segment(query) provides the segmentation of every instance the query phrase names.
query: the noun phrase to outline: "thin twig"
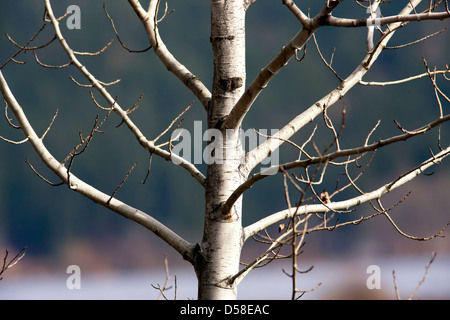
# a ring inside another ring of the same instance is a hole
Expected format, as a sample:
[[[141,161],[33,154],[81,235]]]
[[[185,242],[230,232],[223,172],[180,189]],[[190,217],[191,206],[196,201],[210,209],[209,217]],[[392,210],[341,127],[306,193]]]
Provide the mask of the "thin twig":
[[[73,51],[73,53],[77,55],[88,56],[96,56],[104,52],[113,42],[113,40],[110,40],[110,42],[106,44],[103,48],[96,52],[90,53],[92,52],[85,52]]]
[[[137,162],[135,162],[130,169],[124,178],[116,188],[112,194],[107,202],[108,205],[112,199],[113,199],[115,195],[122,186],[123,184],[127,179],[131,173],[134,169],[137,164]]]
[[[316,38],[315,34],[312,35],[318,54],[319,53],[320,58],[327,67],[339,80],[341,83],[343,80],[343,78],[339,76],[339,75],[334,69],[332,66],[333,59],[335,52],[336,48],[334,48],[333,52],[331,55],[330,62],[327,62],[323,56]]]
[[[35,51],[33,51],[33,54],[37,63],[41,66],[47,68],[58,69],[62,69],[67,67],[71,65],[72,63],[71,61],[63,65],[61,65],[55,66],[42,63],[39,59]]]
[[[193,104],[195,102],[191,102],[191,104],[189,105],[173,120],[172,121],[166,129],[155,138],[152,142],[155,143],[165,134],[168,132],[175,123],[176,122],[188,111]],[[159,148],[161,146],[160,144]]]
[[[5,271],[11,268],[19,262],[24,256],[26,252],[26,248],[28,247],[24,247],[8,262],[7,263],[7,258],[9,254],[9,252],[10,251],[6,250],[1,269],[0,270],[0,282],[3,278],[1,276]]]
[[[115,34],[119,42],[124,49],[131,53],[140,53],[145,52],[152,48],[151,44],[149,47],[141,50],[133,50],[128,48],[122,41],[119,36],[116,28],[112,17],[111,17],[107,11],[106,7],[106,3],[104,1],[103,5],[104,11],[107,17],[110,21]]]
[[[60,186],[64,184],[64,181],[63,181],[59,183],[54,183],[50,181],[41,175],[31,164],[26,158],[25,161],[25,162],[32,170],[37,176],[47,183],[52,186]]]
[[[167,296],[163,293],[166,291],[172,288],[172,286],[168,287],[169,282],[171,277],[169,271],[169,267],[167,255],[166,253],[164,256],[164,267],[166,276],[165,281],[165,282],[162,287],[159,284],[156,286],[152,284],[151,283],[152,287],[160,292],[159,297],[158,295],[157,300],[160,300],[162,296],[165,300],[168,300]],[[177,298],[177,281],[176,276],[174,276],[175,288],[174,300],[178,299]]]
[[[400,295],[398,289],[398,287],[395,275],[395,270],[393,270],[392,273],[394,285],[394,287],[396,298],[397,300],[401,300]]]
[[[15,57],[24,50],[27,50],[28,45],[37,38],[38,35],[43,31],[47,24],[45,23],[44,23],[37,33],[27,42],[25,46],[22,47],[17,45],[20,49],[14,54],[4,63],[0,66],[0,70],[4,68],[9,62],[14,60]]]
[[[432,256],[427,266],[426,267],[425,273],[423,277],[419,282],[417,286],[408,298],[408,300],[412,300],[413,296],[415,295],[417,291],[422,285],[425,281],[430,268],[432,263],[433,263],[437,255],[437,253],[436,252],[432,252]]]
[[[145,176],[143,181],[141,181],[141,184],[145,184],[149,176],[151,168],[152,160],[153,153],[150,152],[149,160],[148,165],[147,172]]]

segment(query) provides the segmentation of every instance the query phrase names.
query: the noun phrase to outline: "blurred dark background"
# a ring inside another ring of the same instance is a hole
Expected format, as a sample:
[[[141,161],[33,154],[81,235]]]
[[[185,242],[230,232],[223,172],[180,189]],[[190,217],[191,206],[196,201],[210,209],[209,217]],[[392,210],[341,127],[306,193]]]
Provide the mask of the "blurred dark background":
[[[40,161],[29,144],[15,145],[0,141],[0,250],[17,251],[27,245],[27,256],[15,267],[18,271],[48,271],[74,262],[90,270],[143,269],[162,265],[163,253],[168,252],[174,264],[184,263],[171,248],[145,229],[70,191],[66,186],[54,187],[39,179],[25,162],[26,158],[43,176],[56,183],[60,182]],[[55,15],[62,16],[69,5],[76,4],[81,8],[81,30],[69,30],[62,20],[61,28],[70,46],[77,51],[97,52],[113,39],[113,44],[101,55],[78,57],[99,80],[110,82],[120,78],[122,82],[108,88],[124,109],[133,106],[143,93],[138,109],[130,116],[149,139],[158,136],[186,106],[195,101],[193,106],[184,117],[183,127],[189,129],[194,121],[205,120],[203,107],[175,76],[169,73],[151,50],[141,53],[129,53],[121,47],[103,10],[103,2],[113,18],[121,39],[129,49],[140,50],[148,46],[145,31],[126,1],[59,1],[53,3]],[[184,170],[154,156],[150,174],[145,184],[140,183],[146,176],[149,157],[125,126],[116,127],[121,120],[113,114],[102,128],[104,133],[96,135],[86,152],[75,159],[72,172],[105,193],[112,193],[134,163],[138,164],[116,197],[153,216],[192,242],[201,241],[203,222],[203,188]],[[93,105],[88,88],[80,88],[70,79],[70,75],[83,84],[88,83],[73,66],[61,70],[43,68],[35,62],[32,52],[27,51],[16,57],[26,65],[10,63],[2,71],[15,95],[38,134],[43,134],[57,109],[59,115],[45,139],[46,147],[58,160],[63,160],[79,141],[79,132],[88,135],[98,114],[101,120],[107,113]],[[405,84],[385,87],[356,87],[329,112],[334,122],[339,127],[343,106],[347,112],[341,147],[346,148],[360,145],[379,119],[381,123],[372,137],[372,141],[400,133],[393,120],[412,130],[440,116],[434,90],[428,77]],[[245,120],[243,130],[279,128],[339,84],[338,80],[321,61],[311,40],[307,46],[305,59],[300,62],[292,60],[262,93]],[[411,241],[400,236],[385,218],[381,216],[364,224],[308,235],[303,255],[324,258],[428,253],[434,250],[441,254],[450,254],[449,238],[437,238],[428,242]],[[209,39],[209,4],[204,1],[168,1],[169,10],[176,9],[159,24],[162,38],[176,58],[211,87],[213,61]],[[417,236],[428,236],[440,230],[450,218],[448,181],[450,172],[446,159],[442,166],[434,167],[432,176],[422,176],[385,198],[385,207],[393,205],[411,190],[411,196],[391,213],[398,226],[406,233]],[[247,16],[247,83],[251,82],[257,74],[299,30],[300,24],[280,1],[260,0],[249,9]],[[370,81],[390,81],[425,72],[423,56],[431,68],[443,69],[449,61],[450,40],[448,31],[418,44],[397,50],[386,50],[363,80]],[[358,184],[366,192],[394,179],[430,157],[429,148],[437,153],[437,129],[425,135],[380,150]],[[0,65],[19,49],[7,40],[6,33],[23,46],[43,25],[44,5],[42,1],[2,0],[0,4]],[[317,39],[324,57],[329,60],[334,50],[333,67],[345,79],[364,57],[366,28],[338,29],[327,27],[317,31]],[[262,181],[244,195],[244,226],[286,207],[281,174]],[[412,23],[397,32],[390,45],[400,45],[426,36],[449,26],[448,21]],[[332,137],[319,118],[292,138],[300,145],[308,138],[316,123],[319,129],[314,139],[319,148],[327,147]],[[56,41],[36,54],[42,62],[51,65],[65,64],[69,61]],[[366,11],[351,1],[345,1],[333,14],[342,17],[367,17]],[[343,167],[329,170],[322,187],[333,191],[338,179],[344,184]],[[0,125],[0,136],[19,141],[24,139],[22,132],[11,128],[3,116]],[[395,1],[382,7],[384,16],[396,13],[409,1]],[[43,44],[53,37],[52,26],[48,25],[31,46]],[[297,158],[296,149],[286,145],[280,152],[282,162]],[[310,6],[312,16],[320,10],[323,1],[302,1],[302,10]],[[449,126],[445,124],[441,127],[442,145],[446,146],[449,140]],[[350,218],[372,213],[371,205],[363,205]],[[445,93],[450,92],[450,83],[438,75],[438,82]],[[339,195],[337,200],[357,194],[354,190]],[[444,114],[448,113],[448,104],[442,99]],[[100,104],[104,103],[99,94],[93,93]],[[261,247],[249,243],[249,251]]]

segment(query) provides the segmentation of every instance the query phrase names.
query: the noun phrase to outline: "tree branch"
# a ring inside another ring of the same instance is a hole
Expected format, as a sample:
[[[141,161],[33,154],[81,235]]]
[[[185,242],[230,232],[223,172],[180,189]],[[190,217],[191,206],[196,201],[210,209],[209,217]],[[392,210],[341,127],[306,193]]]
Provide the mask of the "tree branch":
[[[294,15],[302,24],[303,26],[307,26],[311,23],[311,19],[305,14],[304,14],[302,10],[299,9],[296,5],[293,0],[282,0],[282,2]]]
[[[68,171],[59,161],[58,162],[47,149],[42,140],[35,132],[32,126],[29,122],[22,108],[16,100],[7,83],[1,71],[0,72],[0,90],[20,125],[21,129],[35,150],[37,154],[49,169],[51,169],[64,183],[68,184],[69,188],[125,217],[136,222],[154,233],[170,245],[182,255],[187,260],[192,262],[194,246],[182,238],[157,220],[145,213],[114,198],[110,200],[110,196],[93,187],[71,173],[69,182]],[[49,14],[54,18],[50,10]]]
[[[432,20],[442,20],[450,18],[450,13],[446,12],[436,12],[430,13],[426,13],[410,14],[402,14],[394,16],[391,16],[380,18],[354,19],[340,18],[329,16],[324,25],[338,27],[366,27],[369,25],[374,25],[376,24],[380,26],[387,25],[392,23],[405,22],[417,21]]]
[[[333,210],[346,210],[350,208],[372,200],[375,200],[412,180],[421,174],[427,169],[436,164],[440,164],[442,160],[450,154],[450,147],[446,148],[414,169],[389,183],[373,191],[347,200],[334,202],[325,205],[323,204],[310,204],[301,206],[294,210],[283,210],[268,216],[244,228],[244,239],[246,239],[267,227],[280,221],[285,219],[292,218],[295,210],[297,215],[302,215],[312,213],[324,213]]]
[[[295,54],[297,50],[300,50],[306,43],[319,26],[317,23],[309,28],[303,27],[299,32],[287,45],[282,48],[280,52],[268,65],[263,68],[254,80],[249,86],[233,108],[223,125],[224,129],[235,129],[239,127],[244,118],[259,95],[267,86],[270,81],[290,60]]]
[[[383,36],[371,52],[367,53],[362,61],[352,73],[333,90],[328,94],[307,109],[287,124],[273,137],[267,140],[259,146],[246,154],[245,159],[244,171],[247,173],[251,172],[261,161],[269,155],[288,139],[306,125],[314,120],[318,115],[322,114],[324,109],[333,105],[338,101],[351,89],[357,84],[360,83],[363,77],[371,67],[384,49],[389,40],[393,37],[396,29],[400,27],[401,22],[396,22],[391,24]],[[401,12],[401,15],[407,15],[412,9],[408,4]],[[416,6],[421,0],[414,0]],[[313,19],[318,19],[318,16]]]
[[[244,0],[244,7],[246,11],[251,5],[257,1],[258,0]]]
[[[417,291],[422,285],[425,281],[432,263],[433,263],[437,255],[437,253],[436,252],[432,252],[432,256],[430,259],[428,265],[424,268],[426,269],[424,275],[416,287],[408,298],[408,300],[412,300]]]
[[[19,251],[19,253],[7,262],[7,258],[9,254],[9,252],[10,251],[6,250],[5,255],[3,259],[3,263],[1,268],[0,269],[0,281],[3,279],[2,274],[4,274],[5,271],[11,268],[19,262],[24,256],[26,252],[26,248],[28,247],[25,247]]]
[[[364,146],[348,149],[339,150],[325,155],[320,155],[316,157],[308,157],[308,159],[302,160],[298,160],[282,164],[277,167],[271,167],[258,173],[254,174],[238,187],[222,205],[221,210],[228,211],[244,192],[251,188],[254,184],[263,179],[270,176],[266,172],[267,169],[272,173],[280,172],[300,167],[305,168],[315,164],[326,163],[338,158],[348,157],[354,155],[359,157],[368,152],[374,151],[382,147],[395,143],[409,139],[420,134],[423,134],[445,122],[450,121],[450,114],[449,114],[434,121],[418,129],[412,131],[408,131],[403,134],[385,139],[371,144],[367,144],[367,138]]]
[[[332,12],[336,6],[340,4],[343,0],[328,0],[326,4],[318,15],[312,19],[307,18],[295,5],[292,1],[282,1],[297,17],[301,21],[303,25],[302,29],[296,35],[267,66],[262,69],[255,79],[249,86],[228,115],[223,125],[224,129],[238,129],[244,118],[259,95],[267,86],[270,81],[290,60],[294,56],[298,50],[302,49],[310,38],[318,28],[322,26],[321,21]]]
[[[131,53],[140,53],[145,52],[152,48],[151,44],[149,47],[141,50],[134,50],[130,49],[126,46],[125,45],[120,38],[116,28],[114,22],[113,18],[111,17],[107,11],[106,7],[106,3],[104,1],[103,5],[104,11],[107,17],[110,21],[116,37],[121,45],[124,49]]]
[[[172,55],[165,45],[160,36],[157,25],[158,21],[156,15],[158,10],[159,2],[158,0],[150,0],[148,11],[144,10],[138,0],[127,0],[143,24],[150,42],[156,54],[167,68],[170,71],[186,85],[201,102],[206,110],[212,95],[198,77],[193,74]]]
[[[433,71],[429,73],[424,73],[409,77],[397,80],[381,82],[373,81],[362,81],[358,82],[362,85],[367,86],[384,86],[395,85],[404,83],[423,78],[431,75],[444,74],[450,73],[450,68],[443,70]]]
[[[151,153],[160,156],[166,160],[171,161],[175,155],[173,155],[169,152],[155,146],[153,142],[148,140],[136,125],[132,121],[129,117],[127,111],[122,109],[115,99],[109,94],[104,85],[91,74],[83,64],[79,61],[63,36],[59,27],[59,22],[55,17],[49,0],[45,0],[46,8],[49,16],[54,27],[56,35],[61,44],[61,45],[73,64],[89,81],[92,87],[96,88],[99,92],[113,108],[114,112],[120,116],[123,121],[134,135],[140,144]],[[178,156],[177,162],[182,167],[188,171],[203,187],[204,185],[205,177],[193,164]]]

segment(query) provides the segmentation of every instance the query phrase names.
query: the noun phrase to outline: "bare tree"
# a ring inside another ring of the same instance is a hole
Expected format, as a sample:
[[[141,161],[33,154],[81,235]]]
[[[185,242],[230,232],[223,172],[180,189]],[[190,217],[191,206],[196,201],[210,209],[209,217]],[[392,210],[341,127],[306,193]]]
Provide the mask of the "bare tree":
[[[282,0],[283,4],[299,22],[299,31],[247,85],[246,74],[246,12],[257,0],[211,1],[211,28],[210,38],[214,59],[214,68],[210,88],[188,69],[171,53],[161,37],[158,25],[170,12],[167,5],[163,11],[158,0],[150,0],[145,8],[140,0],[127,0],[142,24],[149,41],[149,47],[141,51],[153,50],[162,63],[188,88],[203,107],[210,131],[207,168],[205,174],[192,162],[176,152],[182,113],[174,119],[170,126],[154,139],[148,138],[132,119],[140,101],[128,109],[120,106],[120,97],[113,96],[111,84],[100,81],[80,60],[88,56],[103,53],[109,45],[95,53],[75,51],[65,37],[60,24],[71,14],[55,13],[49,0],[45,0],[44,26],[24,46],[10,39],[19,51],[1,65],[0,69],[4,69],[11,63],[20,63],[19,57],[22,52],[32,51],[40,65],[47,68],[75,67],[89,83],[84,85],[74,80],[77,85],[87,87],[96,106],[102,109],[105,114],[103,118],[97,118],[88,136],[80,135],[80,141],[64,159],[56,159],[44,143],[44,138],[51,128],[56,116],[42,135],[37,134],[25,113],[0,70],[0,88],[6,104],[5,115],[10,125],[21,129],[25,135],[25,140],[15,141],[2,137],[7,142],[17,144],[29,142],[44,163],[62,181],[54,185],[64,185],[103,206],[145,227],[171,246],[194,267],[198,280],[198,299],[236,299],[239,282],[254,268],[263,266],[276,259],[287,258],[292,259],[292,272],[287,272],[293,281],[292,299],[296,299],[304,293],[297,288],[297,257],[308,233],[357,224],[379,215],[385,216],[403,236],[417,240],[425,240],[440,236],[445,227],[430,237],[410,236],[398,228],[381,201],[384,195],[407,183],[448,156],[450,149],[441,139],[441,128],[450,118],[444,111],[443,104],[450,102],[440,83],[450,71],[448,64],[444,68],[430,67],[424,58],[424,69],[416,75],[400,80],[384,82],[365,81],[364,77],[376,62],[398,30],[418,21],[450,19],[449,4],[443,0],[424,3],[420,0],[403,1],[404,9],[392,15],[382,16],[379,9],[386,3],[382,0],[346,1],[348,5],[362,7],[368,18],[340,18],[332,15],[344,0],[321,0],[323,7],[316,13],[306,11],[307,4],[296,5],[293,0]],[[203,237],[196,243],[189,242],[149,214],[119,200],[115,195],[134,168],[135,163],[112,194],[105,193],[75,175],[72,164],[89,146],[111,113],[116,113],[135,137],[138,144],[152,156],[157,156],[183,167],[204,189],[205,201]],[[355,147],[344,147],[340,138],[345,126],[346,110],[342,110],[341,117],[331,116],[330,111],[355,86],[388,86],[428,77],[436,96],[435,104],[440,116],[413,129],[396,122],[400,133],[377,140],[372,137],[379,123],[372,128],[360,128],[361,144]],[[271,81],[293,58],[301,61],[307,54],[306,46],[316,48],[324,63],[339,81],[337,86],[310,106],[299,105],[301,112],[275,133],[257,132],[265,141],[246,152],[242,146],[242,132],[243,122],[258,97]],[[374,153],[384,147],[422,135],[432,130],[438,131],[438,150],[430,152],[429,159],[386,183],[367,191],[358,187],[358,179],[366,170]],[[344,33],[350,28],[364,28],[367,32],[366,42],[356,44],[366,53],[350,74],[343,76],[336,71],[332,60],[324,59],[316,37],[317,30],[337,27]],[[271,179],[274,174],[283,175],[286,209],[272,213],[249,225],[243,226],[242,202],[244,193],[263,179]],[[58,41],[68,58],[67,64],[59,66],[46,64],[38,58],[39,50],[46,45],[33,47],[32,43],[48,24],[54,28],[54,40]],[[293,136],[311,122],[324,123],[324,130],[332,134],[328,147],[321,150],[315,142],[317,126],[305,141],[293,140]],[[263,161],[275,153],[283,145],[289,145],[297,151],[298,159],[257,170]],[[241,253],[244,243],[251,238],[267,244],[267,249],[252,261],[241,265]],[[332,166],[341,168],[347,181],[338,185],[334,191],[321,190],[320,185]],[[334,215],[345,214],[352,216],[354,208],[364,203],[370,203],[374,211],[372,215],[353,217],[351,221],[341,222]],[[132,51],[121,41],[112,16],[105,12],[121,45],[127,50]],[[358,194],[343,199],[338,197],[351,188]],[[158,143],[159,139],[169,131],[175,132],[165,143]],[[14,124],[8,113],[10,109],[19,125]],[[105,102],[99,102],[93,93],[101,95]],[[358,167],[360,171],[355,177],[351,171]],[[273,234],[272,226],[278,227],[278,233]],[[413,45],[427,37],[408,44]],[[52,183],[36,171],[45,181]]]

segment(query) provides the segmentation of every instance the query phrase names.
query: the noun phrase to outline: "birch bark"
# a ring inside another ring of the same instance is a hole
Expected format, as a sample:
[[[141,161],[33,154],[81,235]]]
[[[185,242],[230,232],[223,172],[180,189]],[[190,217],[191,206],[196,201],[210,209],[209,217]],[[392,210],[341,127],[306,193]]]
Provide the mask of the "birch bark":
[[[240,171],[243,155],[239,133],[239,128],[235,130],[226,130],[222,125],[225,119],[241,96],[245,87],[245,13],[244,0],[233,1],[219,0],[211,0],[211,41],[214,57],[214,69],[212,99],[208,109],[208,127],[217,129],[216,132],[220,132],[220,137],[216,137],[209,143],[214,143],[213,162],[208,165],[205,189],[205,218],[204,233],[195,267],[199,282],[198,299],[236,299],[237,292],[235,284],[227,282],[227,278],[238,272],[241,248],[243,244],[242,219],[242,199],[239,199],[229,211],[223,213],[220,206],[244,180]]]

